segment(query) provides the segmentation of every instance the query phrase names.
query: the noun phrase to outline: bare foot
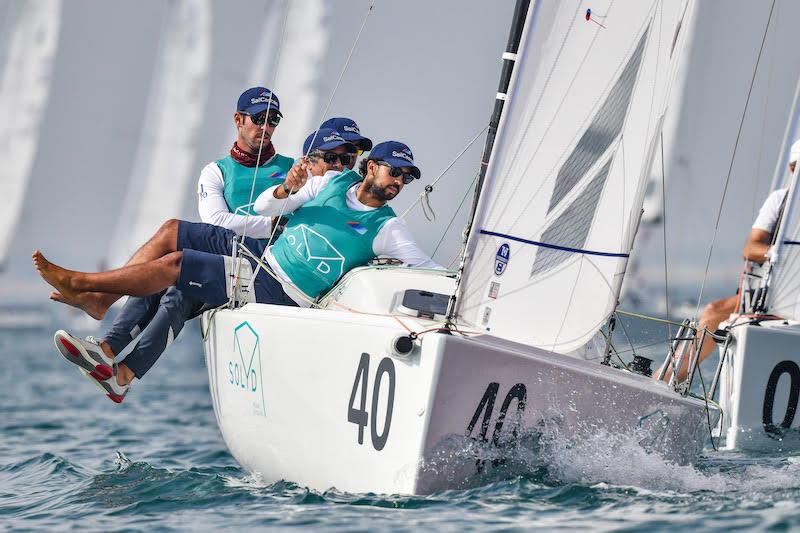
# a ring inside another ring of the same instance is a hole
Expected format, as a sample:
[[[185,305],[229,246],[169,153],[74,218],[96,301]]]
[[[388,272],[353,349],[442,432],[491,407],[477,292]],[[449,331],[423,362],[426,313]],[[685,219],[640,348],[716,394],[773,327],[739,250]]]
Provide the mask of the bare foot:
[[[39,250],[35,250],[32,256],[33,262],[36,269],[42,278],[66,298],[73,301],[76,299],[77,292],[70,287],[70,279],[72,272],[50,262],[43,256]]]
[[[105,303],[106,297],[106,293],[88,292],[82,292],[78,293],[71,299],[67,298],[59,292],[54,291],[50,293],[50,299],[56,302],[72,306],[83,311],[95,320],[102,320],[110,306]]]

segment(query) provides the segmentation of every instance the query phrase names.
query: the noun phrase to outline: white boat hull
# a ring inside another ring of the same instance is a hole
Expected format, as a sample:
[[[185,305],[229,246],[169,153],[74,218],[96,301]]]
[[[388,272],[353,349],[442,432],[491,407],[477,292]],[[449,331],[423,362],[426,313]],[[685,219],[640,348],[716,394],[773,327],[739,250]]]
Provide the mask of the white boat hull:
[[[800,395],[800,325],[777,320],[764,322],[760,325],[736,325],[729,330],[732,338],[728,346],[720,379],[720,391],[719,402],[725,415],[721,421],[721,434],[724,438],[724,448],[731,450],[769,452],[800,450],[800,417],[795,416]]]
[[[683,397],[647,377],[487,336],[472,337],[430,331],[419,336],[409,357],[392,354],[391,341],[409,330],[422,331],[433,323],[425,320],[321,309],[303,309],[251,304],[237,311],[224,310],[203,319],[209,329],[205,345],[211,392],[219,426],[231,453],[243,467],[266,481],[289,480],[320,491],[331,487],[351,492],[416,494],[480,484],[480,473],[493,465],[479,458],[496,457],[479,451],[515,442],[514,435],[533,435],[547,428],[571,442],[599,432],[634,437],[646,447],[682,464],[691,460],[703,446],[709,423],[704,402]],[[712,425],[716,423],[717,411],[710,411]],[[373,293],[373,305],[382,297]]]

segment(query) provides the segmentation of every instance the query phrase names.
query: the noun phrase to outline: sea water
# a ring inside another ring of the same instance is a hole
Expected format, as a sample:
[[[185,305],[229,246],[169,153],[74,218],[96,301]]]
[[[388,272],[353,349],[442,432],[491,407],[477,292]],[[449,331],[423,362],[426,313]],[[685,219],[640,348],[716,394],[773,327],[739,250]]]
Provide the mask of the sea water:
[[[0,529],[161,530],[196,530],[262,528],[298,528],[325,531],[426,530],[451,531],[466,529],[521,530],[533,528],[610,530],[787,529],[800,527],[800,454],[748,455],[707,451],[694,466],[675,466],[646,453],[634,442],[622,442],[600,435],[579,444],[550,447],[544,456],[520,448],[478,488],[443,492],[417,497],[311,491],[288,480],[270,485],[244,472],[228,453],[214,419],[197,326],[185,331],[145,378],[135,384],[122,406],[111,403],[99,390],[62,359],[51,343],[54,327],[0,330]]]

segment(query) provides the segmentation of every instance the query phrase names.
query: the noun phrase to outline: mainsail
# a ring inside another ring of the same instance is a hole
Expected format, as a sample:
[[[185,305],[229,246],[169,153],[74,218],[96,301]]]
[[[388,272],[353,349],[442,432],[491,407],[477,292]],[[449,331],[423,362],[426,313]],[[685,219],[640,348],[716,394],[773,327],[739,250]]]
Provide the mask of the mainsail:
[[[0,130],[0,163],[3,169],[3,176],[0,180],[0,196],[4,202],[4,209],[0,211],[0,269],[4,265],[10,244],[21,212],[39,137],[39,129],[48,100],[51,85],[50,81],[60,29],[61,0],[31,1],[20,3],[19,17],[10,36],[5,64],[0,81],[0,116],[4,117]]]
[[[458,317],[496,336],[565,353],[580,347],[594,335],[614,309],[640,216],[644,186],[660,131],[666,99],[684,38],[679,29],[691,14],[685,2],[627,1],[594,2],[537,2],[530,7],[505,110],[501,121],[466,251],[466,265],[457,302]]]
[[[126,198],[109,255],[109,263],[114,264],[122,263],[167,219],[179,216],[187,199],[185,193],[191,180],[195,156],[195,138],[203,120],[203,111],[208,95],[208,84],[211,56],[211,5],[209,0],[180,0],[170,5],[163,32],[156,73],[151,91],[142,134]]]

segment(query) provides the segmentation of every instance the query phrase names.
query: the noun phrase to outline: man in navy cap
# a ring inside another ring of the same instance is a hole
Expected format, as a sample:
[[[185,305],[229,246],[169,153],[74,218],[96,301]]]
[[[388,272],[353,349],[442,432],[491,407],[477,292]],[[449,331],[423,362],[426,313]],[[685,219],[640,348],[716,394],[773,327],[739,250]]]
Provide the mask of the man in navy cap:
[[[269,238],[272,232],[272,222],[270,218],[257,215],[251,209],[252,201],[264,190],[283,181],[294,162],[293,158],[278,154],[272,142],[272,136],[282,117],[278,96],[268,89],[263,87],[253,87],[243,92],[238,99],[233,117],[237,132],[237,137],[228,156],[208,164],[201,173],[198,185],[198,209],[201,221],[234,230],[237,234],[263,239]]]
[[[363,264],[376,254],[400,258],[415,266],[438,267],[419,248],[404,225],[385,204],[420,174],[409,148],[398,142],[381,143],[373,150],[362,177],[351,171],[339,172],[357,149],[334,130],[322,129],[307,137],[303,149],[310,155],[290,170],[287,181],[262,193],[261,199],[272,195],[274,215],[282,211],[281,198],[293,197],[295,212],[287,227],[288,235],[277,239],[274,256],[259,239],[245,238],[242,243],[255,255],[263,255],[280,281],[261,271],[250,284],[256,301],[281,305],[304,305],[327,289],[347,270]],[[233,261],[229,256],[235,232],[214,226],[172,220],[166,223],[150,241],[143,246],[129,266],[113,271],[89,275],[88,280],[50,263],[37,252],[33,259],[42,276],[57,289],[75,298],[83,291],[129,294],[146,298],[173,285],[190,301],[216,306],[228,302]],[[60,330],[56,335],[56,345],[67,360],[75,364],[116,402],[122,401],[134,376],[142,377],[166,348],[169,339],[165,338],[131,354],[122,364],[114,365],[115,352],[107,342],[84,341]],[[286,242],[296,251],[297,232],[308,229],[309,221],[313,221],[312,233],[317,232],[331,248],[330,252],[299,268],[295,257],[285,262]],[[246,262],[241,273],[244,278],[253,277],[254,262]],[[190,316],[177,314],[172,320],[186,320]],[[323,276],[319,279],[316,273],[309,275],[309,267]]]
[[[283,182],[293,163],[293,159],[277,153],[272,141],[272,136],[282,117],[279,98],[266,87],[253,87],[246,90],[239,96],[233,116],[237,136],[228,156],[210,163],[202,170],[198,185],[198,210],[202,221],[229,229],[238,234],[263,239],[270,238],[272,231],[272,219],[254,213],[251,208],[252,202],[263,190]],[[128,358],[131,365],[143,376],[158,356],[181,330],[185,321],[201,313],[204,309],[203,303],[187,297],[175,287],[170,287],[159,293],[143,297],[129,298],[110,328],[103,336],[102,344],[112,353],[119,353],[136,339],[136,343]],[[56,292],[50,297],[54,300],[75,305],[97,319],[102,318],[106,311],[121,296],[112,294],[84,294],[77,300],[70,300]]]
[[[84,273],[68,270],[51,263],[38,251],[33,254],[34,265],[45,280],[62,293],[74,298],[87,291],[147,297],[175,284],[189,298],[214,306],[226,303],[233,291],[230,279],[234,268],[241,269],[240,278],[249,279],[250,292],[242,297],[248,301],[291,306],[306,306],[329,290],[343,274],[377,256],[395,257],[415,267],[441,268],[420,249],[404,224],[386,203],[421,175],[408,145],[390,140],[375,146],[361,167],[361,175],[351,170],[312,175],[310,158],[302,160],[290,170],[285,181],[264,191],[255,202],[254,210],[270,217],[283,212],[293,212],[284,233],[269,247],[257,239],[245,238],[242,243],[253,254],[262,256],[272,272],[257,269],[254,261],[234,262],[230,256],[235,232],[212,225],[172,220],[165,223],[156,235],[137,252],[137,259],[125,267],[107,272]],[[74,364],[105,390],[112,401],[121,402],[134,376],[140,376],[130,368],[130,360],[117,364],[106,346],[78,339],[60,330],[55,337],[57,347],[66,360]],[[308,154],[337,154],[338,161],[330,163],[333,167],[345,164],[339,159],[355,147],[335,131],[318,131],[307,139]],[[312,256],[303,242],[315,248]]]
[[[323,122],[319,128],[331,128],[339,132],[342,137],[357,147],[357,156],[372,149],[373,144],[371,140],[361,134],[359,127],[353,119],[345,117],[334,117]],[[346,166],[352,170],[355,166],[356,161],[354,157],[351,165]]]

